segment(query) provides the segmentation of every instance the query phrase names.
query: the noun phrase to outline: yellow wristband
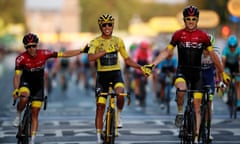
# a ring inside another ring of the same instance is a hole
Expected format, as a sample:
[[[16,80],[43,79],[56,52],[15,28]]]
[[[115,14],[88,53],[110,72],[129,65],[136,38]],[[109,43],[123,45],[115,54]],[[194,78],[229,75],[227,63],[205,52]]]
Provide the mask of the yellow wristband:
[[[56,56],[61,57],[63,56],[63,52],[58,52],[58,55]]]

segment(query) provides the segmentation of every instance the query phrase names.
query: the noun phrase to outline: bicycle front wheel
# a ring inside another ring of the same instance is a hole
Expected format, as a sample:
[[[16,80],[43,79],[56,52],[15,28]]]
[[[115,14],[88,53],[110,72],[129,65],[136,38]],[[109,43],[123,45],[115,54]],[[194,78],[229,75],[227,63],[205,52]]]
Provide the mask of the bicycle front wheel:
[[[29,142],[29,137],[31,137],[31,114],[30,109],[28,112],[26,111],[23,118],[23,125],[22,140],[23,144],[28,144]]]
[[[104,144],[114,144],[115,140],[115,110],[113,109],[108,111],[107,110],[106,118],[105,133]]]
[[[236,105],[237,100],[236,93],[234,87],[234,85],[230,85],[228,94],[229,102],[230,117],[231,118],[236,119],[237,117],[237,113],[236,108],[237,110]]]
[[[190,144],[194,144],[195,132],[196,127],[195,122],[196,122],[195,113],[193,110],[190,110],[188,114],[186,114],[186,124],[187,134],[186,136],[185,143]]]
[[[210,131],[210,124],[211,126],[210,119],[210,113],[209,109],[210,111],[209,107],[210,109],[209,105],[204,105],[202,109],[201,118],[201,123],[199,133],[199,142],[201,139],[202,143],[207,144],[209,143]]]
[[[110,131],[111,134],[110,139],[110,144],[114,144],[115,143],[115,139],[116,133],[115,134],[116,127],[115,114],[115,110],[113,109],[111,113],[111,122],[110,129],[111,133]]]

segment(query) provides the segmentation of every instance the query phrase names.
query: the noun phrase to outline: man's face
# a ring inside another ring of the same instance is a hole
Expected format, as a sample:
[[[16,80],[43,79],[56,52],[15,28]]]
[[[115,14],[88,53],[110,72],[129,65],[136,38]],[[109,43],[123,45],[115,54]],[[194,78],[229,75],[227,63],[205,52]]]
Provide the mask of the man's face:
[[[236,49],[235,45],[233,48],[231,45],[230,50],[232,52],[234,52]]]
[[[114,24],[112,23],[104,23],[100,25],[101,30],[102,32],[102,36],[107,37],[111,36],[112,34]]]
[[[189,30],[195,30],[197,28],[198,18],[199,17],[191,16],[187,16],[189,17],[184,17],[184,19],[185,27]]]
[[[25,47],[29,55],[31,55],[33,57],[37,56],[36,55],[37,44],[30,44],[26,46]]]

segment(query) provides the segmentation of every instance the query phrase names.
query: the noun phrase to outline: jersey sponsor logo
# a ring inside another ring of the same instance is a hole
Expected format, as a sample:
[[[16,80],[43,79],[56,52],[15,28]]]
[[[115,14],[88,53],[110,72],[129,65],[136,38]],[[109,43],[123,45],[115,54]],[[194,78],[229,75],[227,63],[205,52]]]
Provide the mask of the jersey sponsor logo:
[[[183,43],[185,48],[192,48],[201,49],[202,47],[202,43],[194,42],[185,42]]]
[[[116,65],[117,64],[118,54],[117,56],[117,51],[109,53],[108,53],[102,57],[100,58],[100,62],[102,66],[109,66]]]

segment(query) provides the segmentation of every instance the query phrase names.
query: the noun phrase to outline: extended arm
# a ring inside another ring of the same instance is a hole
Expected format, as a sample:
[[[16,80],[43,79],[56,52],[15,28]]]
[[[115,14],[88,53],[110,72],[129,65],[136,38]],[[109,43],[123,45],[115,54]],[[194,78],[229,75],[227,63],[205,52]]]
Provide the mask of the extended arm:
[[[13,85],[14,89],[18,89],[20,82],[21,71],[20,70],[16,70],[13,78]]]
[[[82,53],[82,51],[78,49],[79,50],[70,50],[63,52],[58,52],[58,57],[69,57],[76,56]]]
[[[13,86],[14,90],[12,94],[15,101],[17,99],[18,95],[18,90],[20,82],[21,72],[20,70],[15,70],[15,73],[13,79]]]
[[[213,60],[214,63],[219,73],[222,73],[224,70],[223,65],[222,65],[220,60],[216,53],[213,51],[209,52],[210,55],[212,60]]]
[[[211,58],[213,61],[217,69],[218,73],[220,73],[220,75],[225,83],[228,84],[230,82],[231,78],[224,72],[224,68],[220,61],[220,60],[217,55],[214,51],[210,51],[209,53],[211,57]]]
[[[167,48],[162,51],[160,53],[155,59],[152,64],[156,65],[155,66],[161,62],[162,60],[166,59],[170,52],[169,48]]]
[[[132,67],[139,69],[141,69],[141,65],[138,64],[130,58],[129,57],[124,59],[125,63]]]

